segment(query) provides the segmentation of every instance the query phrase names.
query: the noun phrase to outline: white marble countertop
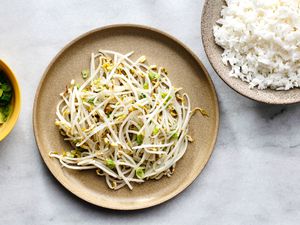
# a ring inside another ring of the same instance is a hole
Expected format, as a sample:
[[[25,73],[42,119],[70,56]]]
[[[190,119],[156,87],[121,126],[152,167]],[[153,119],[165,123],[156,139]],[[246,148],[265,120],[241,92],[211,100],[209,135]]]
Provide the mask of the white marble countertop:
[[[200,35],[200,22],[203,0],[75,0],[71,1],[51,0],[30,0],[26,1],[12,0],[1,0],[0,9],[0,58],[6,61],[16,73],[22,89],[23,103],[20,118],[14,130],[0,145],[0,224],[7,225],[16,224],[41,225],[54,224],[59,225],[120,224],[125,225],[142,224],[237,225],[293,225],[300,224],[300,156],[300,105],[284,106],[272,106],[256,103],[237,94],[225,85],[212,70],[203,51]],[[219,137],[215,149],[207,166],[194,183],[180,195],[164,204],[149,209],[132,212],[120,212],[93,206],[72,195],[53,178],[41,159],[34,140],[32,125],[32,110],[35,92],[43,72],[50,61],[59,50],[71,40],[87,31],[101,26],[116,23],[134,23],[148,25],[161,29],[180,39],[192,49],[205,64],[213,79],[219,96],[221,117]]]

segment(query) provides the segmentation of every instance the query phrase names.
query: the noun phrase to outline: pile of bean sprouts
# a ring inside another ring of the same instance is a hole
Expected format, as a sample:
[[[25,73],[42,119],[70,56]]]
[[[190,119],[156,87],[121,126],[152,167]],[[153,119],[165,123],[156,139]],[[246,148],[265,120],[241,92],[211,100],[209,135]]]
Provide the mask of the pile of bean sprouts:
[[[74,79],[61,95],[62,100],[57,105],[57,117],[55,124],[59,129],[65,140],[72,144],[74,150],[59,152],[49,152],[50,156],[58,159],[62,166],[74,170],[83,170],[96,169],[97,174],[105,177],[108,187],[117,190],[126,185],[132,190],[132,183],[141,183],[149,179],[159,179],[163,176],[170,176],[174,173],[176,162],[185,154],[189,141],[193,140],[188,134],[188,123],[194,111],[191,107],[190,100],[187,94],[180,94],[181,88],[173,88],[166,69],[155,65],[148,65],[145,55],[135,61],[131,59],[133,52],[124,55],[117,52],[106,50],[100,50],[97,54],[92,53],[91,58],[90,69],[82,70],[82,77],[86,80],[82,85],[76,84]],[[202,114],[207,115],[203,109],[195,108],[200,110]]]

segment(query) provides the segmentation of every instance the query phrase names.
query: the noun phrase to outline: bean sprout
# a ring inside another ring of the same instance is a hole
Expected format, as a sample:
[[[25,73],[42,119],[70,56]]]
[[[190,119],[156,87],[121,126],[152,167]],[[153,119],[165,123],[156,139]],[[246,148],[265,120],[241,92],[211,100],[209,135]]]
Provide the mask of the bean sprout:
[[[86,81],[80,86],[73,81],[61,95],[62,100],[58,103],[56,112],[57,118],[55,123],[66,140],[72,144],[74,150],[61,153],[55,152],[49,152],[50,157],[57,158],[63,167],[75,170],[81,170],[96,169],[98,176],[104,176],[109,188],[116,190],[126,185],[132,190],[132,183],[141,183],[150,179],[159,179],[164,176],[171,176],[175,169],[176,162],[185,154],[188,145],[188,141],[192,140],[188,134],[188,124],[193,113],[188,95],[178,93],[181,89],[173,87],[165,68],[147,64],[145,55],[134,61],[130,58],[133,52],[124,55],[117,52],[105,50],[101,50],[96,54],[91,54],[90,70],[82,70],[82,76]]]

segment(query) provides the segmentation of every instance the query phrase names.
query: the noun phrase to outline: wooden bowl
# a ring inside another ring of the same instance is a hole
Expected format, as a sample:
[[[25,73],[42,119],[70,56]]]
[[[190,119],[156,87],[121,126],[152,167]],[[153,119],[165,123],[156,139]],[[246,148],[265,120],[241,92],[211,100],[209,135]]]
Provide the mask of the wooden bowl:
[[[263,90],[258,90],[257,88],[251,89],[249,88],[249,84],[238,79],[229,76],[230,67],[224,65],[221,59],[221,55],[223,51],[223,49],[215,43],[214,39],[213,30],[213,26],[216,25],[216,21],[221,17],[221,13],[222,7],[226,5],[225,0],[206,0],[203,11],[201,25],[202,39],[205,51],[210,62],[212,66],[216,72],[225,83],[234,90],[240,94],[253,100],[265,103],[272,104],[289,104],[296,103],[300,102],[300,89],[293,89],[286,91],[278,91],[269,89]]]

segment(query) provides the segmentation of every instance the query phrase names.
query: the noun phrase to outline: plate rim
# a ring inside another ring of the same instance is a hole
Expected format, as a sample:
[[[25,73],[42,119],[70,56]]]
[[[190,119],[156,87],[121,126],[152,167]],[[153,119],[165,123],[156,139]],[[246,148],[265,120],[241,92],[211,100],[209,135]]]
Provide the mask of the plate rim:
[[[203,46],[204,49],[208,60],[213,69],[218,76],[225,84],[237,93],[248,99],[267,104],[272,105],[291,105],[296,104],[300,102],[300,98],[299,98],[295,100],[294,98],[291,100],[282,99],[278,101],[274,100],[271,99],[273,98],[259,97],[259,95],[247,95],[243,90],[237,89],[229,82],[224,78],[225,74],[219,72],[218,68],[217,67],[213,61],[211,55],[207,53],[209,52],[207,44],[206,46],[207,41],[205,41],[203,33],[207,33],[205,32],[204,21],[206,21],[202,18],[207,18],[206,14],[209,12],[208,7],[211,1],[207,0],[205,0],[203,4],[203,8],[202,10],[200,28],[201,26],[201,38]],[[265,90],[275,91],[273,90],[268,88],[268,89]],[[214,41],[213,39],[214,44],[219,47]],[[259,91],[266,91],[264,90],[259,90],[256,88]],[[290,91],[294,90],[296,89],[290,89]],[[242,80],[241,82],[244,83]],[[248,84],[245,83],[247,86]]]
[[[53,58],[45,69],[37,87],[34,99],[32,119],[34,135],[37,148],[43,161],[54,178],[68,191],[77,197],[85,201],[94,205],[109,209],[118,210],[135,210],[149,208],[163,203],[175,197],[193,183],[200,174],[207,164],[215,147],[219,131],[220,111],[218,98],[216,90],[212,80],[203,64],[195,53],[181,41],[169,34],[156,28],[144,25],[128,23],[114,24],[99,27],[86,32],[78,36],[70,41],[62,48],[59,51]],[[214,107],[216,112],[216,119],[214,123],[215,127],[214,134],[212,141],[209,147],[209,153],[204,161],[204,165],[197,168],[195,174],[191,179],[184,181],[185,184],[175,190],[162,198],[159,198],[146,203],[142,202],[137,206],[130,206],[124,207],[124,204],[120,204],[116,202],[110,202],[93,200],[85,195],[81,195],[78,191],[66,182],[60,176],[56,174],[54,169],[46,161],[41,151],[41,141],[38,134],[37,114],[37,104],[40,94],[41,88],[48,73],[51,68],[58,58],[71,46],[82,39],[92,34],[110,29],[117,29],[119,28],[124,28],[135,29],[133,28],[148,30],[159,34],[169,39],[186,50],[201,68],[212,90],[212,98],[216,103]]]

